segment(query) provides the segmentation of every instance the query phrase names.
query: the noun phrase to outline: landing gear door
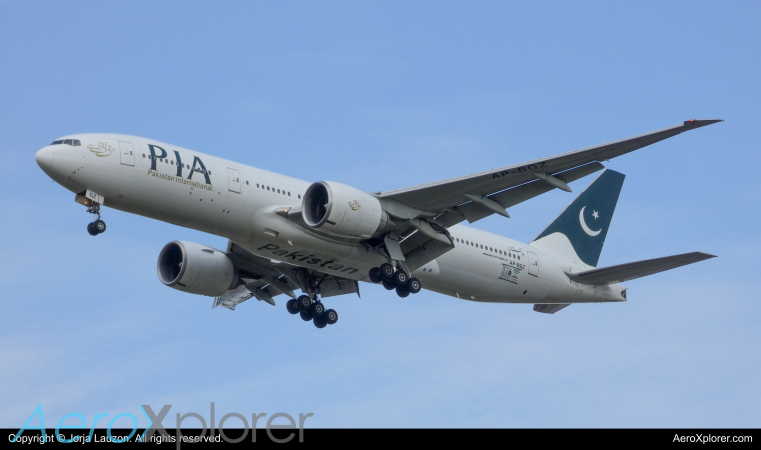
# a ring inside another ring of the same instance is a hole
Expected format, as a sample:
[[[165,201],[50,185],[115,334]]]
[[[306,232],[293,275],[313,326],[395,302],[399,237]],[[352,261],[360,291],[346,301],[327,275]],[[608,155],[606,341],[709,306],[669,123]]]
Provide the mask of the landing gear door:
[[[134,149],[132,143],[127,142],[119,141],[120,152],[121,156],[121,165],[135,166],[135,162]]]
[[[528,267],[529,276],[530,275],[534,275],[532,276],[538,277],[538,270],[539,268],[538,263],[538,259],[536,254],[531,252],[527,252],[529,262]]]
[[[241,192],[241,185],[239,171],[234,169],[228,168],[228,175],[229,185],[228,189],[232,192],[239,193]]]

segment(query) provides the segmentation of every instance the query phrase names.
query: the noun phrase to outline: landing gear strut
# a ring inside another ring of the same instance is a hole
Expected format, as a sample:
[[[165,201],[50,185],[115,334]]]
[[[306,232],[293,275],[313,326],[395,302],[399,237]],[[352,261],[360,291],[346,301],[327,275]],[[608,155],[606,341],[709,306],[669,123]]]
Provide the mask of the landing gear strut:
[[[410,278],[407,272],[402,268],[397,268],[389,263],[385,263],[378,267],[372,268],[369,272],[369,277],[372,282],[377,283],[382,283],[385,289],[390,290],[396,290],[398,296],[403,298],[409,295],[418,293],[422,288],[421,282],[416,278]]]

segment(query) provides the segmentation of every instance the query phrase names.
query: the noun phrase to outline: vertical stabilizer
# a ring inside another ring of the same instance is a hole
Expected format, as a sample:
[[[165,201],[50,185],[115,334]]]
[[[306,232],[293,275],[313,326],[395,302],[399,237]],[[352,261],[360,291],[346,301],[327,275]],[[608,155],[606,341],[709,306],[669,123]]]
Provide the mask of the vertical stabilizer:
[[[530,244],[545,251],[594,267],[597,265],[623,183],[625,175],[611,170],[605,170]]]

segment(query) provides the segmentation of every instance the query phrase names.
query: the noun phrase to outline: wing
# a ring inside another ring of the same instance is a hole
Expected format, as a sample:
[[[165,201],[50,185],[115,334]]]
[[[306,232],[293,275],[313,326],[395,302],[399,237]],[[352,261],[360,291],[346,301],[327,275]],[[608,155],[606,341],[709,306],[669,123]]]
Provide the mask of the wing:
[[[438,223],[447,227],[464,220],[472,222],[495,213],[506,215],[504,209],[556,188],[571,191],[566,184],[603,168],[600,162],[611,159],[679,134],[683,132],[715,123],[722,120],[689,120],[680,125],[596,146],[483,172],[427,184],[377,193],[380,198],[389,200],[419,211],[426,212],[431,216],[438,216]]]
[[[232,261],[239,274],[239,285],[215,299],[212,308],[219,306],[234,310],[237,305],[253,297],[275,306],[275,297],[284,294],[292,298],[296,298],[295,289],[307,293],[314,282],[319,284],[321,297],[327,297],[355,293],[359,294],[359,287],[357,281],[342,278],[257,256],[229,240],[226,254]]]

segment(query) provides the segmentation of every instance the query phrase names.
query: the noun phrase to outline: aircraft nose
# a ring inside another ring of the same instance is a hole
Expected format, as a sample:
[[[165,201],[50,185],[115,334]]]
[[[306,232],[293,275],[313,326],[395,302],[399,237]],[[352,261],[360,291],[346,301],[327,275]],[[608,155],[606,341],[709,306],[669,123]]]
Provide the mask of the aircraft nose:
[[[35,158],[37,163],[43,171],[48,171],[52,166],[54,162],[55,153],[55,149],[49,146],[43,148],[37,152]]]

